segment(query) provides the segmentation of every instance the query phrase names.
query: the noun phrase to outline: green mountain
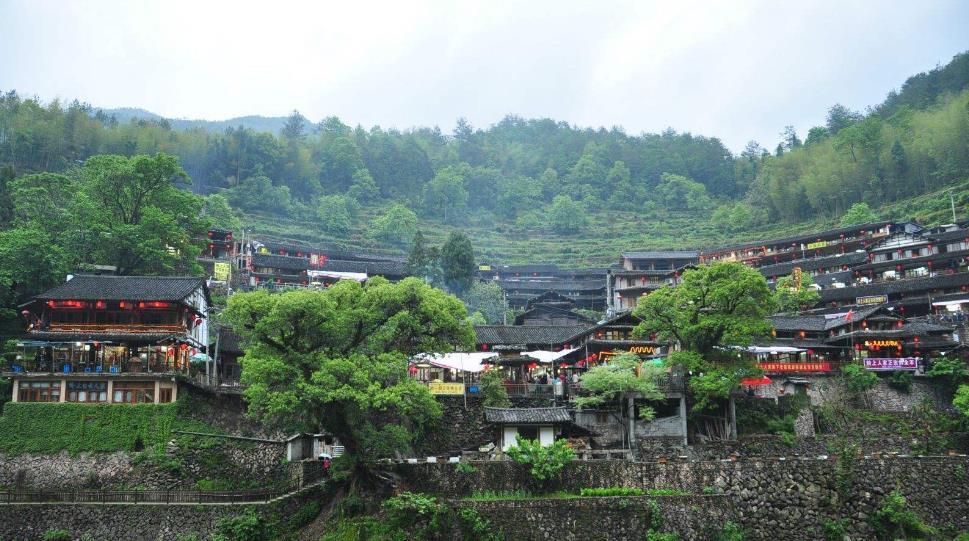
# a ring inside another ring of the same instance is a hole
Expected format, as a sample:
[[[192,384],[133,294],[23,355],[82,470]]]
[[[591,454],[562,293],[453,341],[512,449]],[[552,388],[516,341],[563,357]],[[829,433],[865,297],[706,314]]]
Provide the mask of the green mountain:
[[[0,97],[0,164],[9,178],[40,171],[64,171],[94,154],[175,154],[192,180],[191,190],[229,203],[241,216],[243,223],[261,234],[343,246],[403,253],[417,228],[436,244],[452,229],[466,230],[474,242],[479,260],[497,263],[548,261],[570,266],[610,264],[622,248],[698,248],[805,232],[836,224],[851,206],[863,202],[884,218],[951,221],[941,207],[948,204],[947,189],[955,190],[960,216],[964,218],[969,162],[969,53],[962,53],[945,66],[913,76],[864,115],[836,104],[829,109],[825,124],[800,135],[789,129],[773,151],[753,142],[736,156],[715,137],[672,131],[631,136],[619,129],[577,127],[551,119],[528,119],[510,116],[487,128],[476,128],[460,119],[450,135],[429,127],[404,131],[352,128],[333,116],[313,125],[296,111],[287,118],[244,117],[223,122],[168,120],[139,109],[97,110],[83,104],[41,103],[10,92]]]

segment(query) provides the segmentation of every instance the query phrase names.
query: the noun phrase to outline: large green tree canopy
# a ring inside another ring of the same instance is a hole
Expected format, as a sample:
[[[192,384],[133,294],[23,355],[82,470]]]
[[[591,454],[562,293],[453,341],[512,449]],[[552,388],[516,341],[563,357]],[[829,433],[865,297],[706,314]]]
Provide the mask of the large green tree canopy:
[[[366,462],[407,449],[420,428],[441,415],[441,409],[428,390],[407,375],[407,359],[414,354],[449,351],[472,347],[475,339],[462,302],[412,277],[395,284],[375,277],[364,284],[344,280],[322,291],[293,291],[277,294],[260,291],[232,295],[222,316],[246,342],[242,379],[248,386],[245,393],[251,415],[293,428],[324,429],[338,437],[350,454]]]

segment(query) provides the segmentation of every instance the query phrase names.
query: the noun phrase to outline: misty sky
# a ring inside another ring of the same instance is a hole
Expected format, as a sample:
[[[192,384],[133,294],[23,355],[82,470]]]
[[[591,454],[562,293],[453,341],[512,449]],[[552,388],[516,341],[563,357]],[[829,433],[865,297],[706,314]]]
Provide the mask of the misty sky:
[[[752,138],[773,149],[784,126],[792,123],[803,137],[810,126],[822,123],[827,108],[837,101],[857,109],[879,102],[910,75],[948,62],[955,53],[969,49],[969,1],[947,1],[651,2],[494,1],[484,2],[326,2],[108,1],[0,0],[0,89],[47,98],[79,99],[100,107],[141,107],[169,117],[221,119],[248,114],[283,115],[296,108],[314,121],[333,114],[353,125],[407,128],[416,125],[437,125],[449,133],[460,116],[483,128],[510,113],[526,117],[549,117],[583,126],[622,126],[632,134],[673,129],[720,137],[735,152]]]

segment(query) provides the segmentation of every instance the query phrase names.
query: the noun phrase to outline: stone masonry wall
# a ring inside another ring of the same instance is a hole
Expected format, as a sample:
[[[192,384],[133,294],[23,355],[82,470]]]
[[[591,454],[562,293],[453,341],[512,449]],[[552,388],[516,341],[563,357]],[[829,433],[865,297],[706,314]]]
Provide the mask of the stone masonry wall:
[[[466,402],[463,396],[436,396],[438,401],[443,407],[443,416],[439,422],[425,430],[422,440],[416,450],[417,456],[429,456],[457,454],[462,450],[472,450],[497,439],[497,433],[494,426],[485,422],[483,399],[477,396],[468,396]],[[551,400],[538,398],[515,398],[511,399],[513,407],[541,407],[550,405]]]
[[[931,525],[961,531],[969,531],[969,457],[915,457],[883,459],[864,458],[835,460],[801,459],[755,459],[732,461],[647,463],[612,461],[572,462],[555,483],[540,488],[529,476],[526,468],[508,461],[475,463],[476,471],[462,474],[451,464],[401,465],[398,470],[409,490],[459,497],[477,491],[559,489],[574,492],[586,487],[626,486],[647,489],[681,489],[696,494],[715,491],[730,497],[737,512],[737,518],[748,532],[748,539],[814,540],[821,537],[821,527],[825,520],[843,518],[850,522],[849,533],[863,540],[871,537],[869,518],[887,494],[897,489],[907,498],[910,508]]]
[[[95,504],[68,505],[64,504],[24,504],[0,505],[0,539],[11,541],[41,541],[46,531],[57,529],[67,530],[73,539],[86,538],[98,540],[155,541],[177,541],[180,536],[196,535],[200,539],[208,539],[220,518],[243,514],[249,509],[253,509],[270,523],[277,522],[285,527],[289,518],[308,502],[321,497],[322,488],[314,487],[272,503],[252,505],[203,505]]]
[[[662,531],[678,532],[681,539],[687,541],[711,539],[726,521],[735,519],[736,515],[730,500],[724,496],[675,496],[671,497],[618,497],[573,499],[566,502],[559,500],[536,500],[469,502],[457,502],[458,507],[475,509],[481,517],[489,521],[493,528],[502,532],[506,538],[524,541],[554,540],[559,541],[638,541],[644,539],[655,518],[659,519]],[[653,516],[653,511],[658,511],[658,517]]]

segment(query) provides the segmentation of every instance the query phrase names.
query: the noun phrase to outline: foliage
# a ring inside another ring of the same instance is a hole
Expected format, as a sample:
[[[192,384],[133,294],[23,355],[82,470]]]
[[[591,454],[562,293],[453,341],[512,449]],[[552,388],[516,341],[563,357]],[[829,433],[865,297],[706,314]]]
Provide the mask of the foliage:
[[[70,541],[74,538],[68,531],[61,529],[50,529],[45,532],[42,537],[43,541]]]
[[[451,232],[440,251],[440,263],[443,275],[444,285],[451,291],[458,294],[465,292],[470,288],[477,271],[473,247],[470,240],[463,232]]]
[[[321,229],[327,232],[338,235],[345,235],[349,233],[351,229],[355,202],[348,197],[340,196],[325,196],[318,199],[317,212],[317,217],[319,221]]]
[[[477,472],[479,470],[475,466],[469,463],[465,462],[460,462],[455,465],[455,470],[459,473],[465,474],[469,474]]]
[[[678,533],[672,532],[660,532],[653,529],[648,529],[646,533],[645,540],[648,541],[678,541],[681,539]]]
[[[705,186],[684,176],[668,173],[663,173],[660,184],[655,188],[655,193],[659,202],[671,208],[691,210],[699,210],[709,208],[712,203]]]
[[[322,428],[339,438],[349,454],[359,459],[365,468],[377,459],[409,447],[422,427],[441,416],[441,407],[425,387],[407,375],[407,359],[416,354],[449,351],[455,347],[471,348],[474,334],[467,322],[466,312],[460,301],[413,277],[394,284],[375,277],[364,284],[344,280],[322,291],[291,291],[275,295],[264,291],[232,295],[222,317],[248,344],[244,358],[242,379],[248,386],[245,392],[250,414],[261,419],[276,419],[289,426],[316,430]]]
[[[714,537],[714,541],[744,541],[745,537],[742,526],[732,521],[727,521],[723,526],[720,532]]]
[[[966,368],[965,362],[957,356],[942,356],[933,358],[931,368],[926,374],[927,376],[940,379],[952,387],[957,386],[969,376],[969,372]]]
[[[571,197],[567,195],[560,195],[555,197],[552,203],[548,208],[546,213],[548,217],[550,229],[558,233],[565,234],[574,234],[578,233],[587,227],[588,221],[585,214],[586,210],[581,203],[573,201]]]
[[[530,473],[534,479],[543,482],[549,481],[560,474],[564,467],[575,458],[575,453],[564,438],[556,440],[550,445],[544,446],[537,440],[524,439],[519,435],[516,440],[516,445],[509,448],[507,454],[516,462],[530,467]]]
[[[845,213],[838,224],[842,227],[870,223],[874,222],[878,220],[877,216],[867,203],[863,202],[853,204]]]
[[[663,373],[659,367],[643,364],[637,354],[625,353],[610,359],[608,363],[594,367],[582,375],[580,380],[584,394],[575,398],[574,403],[579,410],[618,400],[620,411],[624,411],[624,398],[637,397],[646,400],[660,400],[665,396],[656,383],[657,378]],[[653,415],[653,408],[641,407],[643,419],[651,419]]]
[[[926,524],[912,511],[906,508],[907,504],[906,499],[897,489],[883,499],[880,507],[874,511],[871,517],[871,523],[877,538],[889,540],[891,539],[910,538],[920,539],[935,534],[935,529]]]
[[[405,206],[398,204],[394,204],[384,213],[373,220],[371,224],[371,230],[374,237],[389,244],[400,246],[414,238],[417,231],[417,217],[415,213]]]
[[[969,417],[969,385],[965,384],[959,386],[953,399],[953,406],[966,417]]]
[[[412,523],[422,517],[429,517],[439,512],[442,506],[435,497],[419,493],[403,492],[384,501],[382,505],[383,509],[387,511],[391,520],[398,524],[407,524]]]
[[[831,519],[825,519],[822,523],[822,533],[826,541],[843,541],[846,534],[846,519],[841,519],[837,520]]]
[[[634,331],[637,336],[648,336],[655,333],[662,339],[676,339],[684,349],[706,355],[711,354],[718,345],[747,346],[755,339],[768,336],[771,327],[768,317],[772,304],[770,290],[763,276],[754,269],[738,263],[713,263],[684,271],[681,283],[675,287],[666,286],[641,299],[632,314],[643,320]]]
[[[218,431],[203,423],[189,419],[177,404],[96,405],[72,403],[36,403],[10,402],[4,405],[3,414],[0,418],[0,450],[10,454],[33,453],[56,453],[66,449],[69,453],[128,451],[165,444],[172,439],[172,429],[213,433]]]
[[[899,370],[897,371],[893,371],[890,376],[888,381],[888,385],[893,388],[906,393],[910,392],[912,384],[913,378],[912,372],[908,371]]]
[[[809,286],[813,285],[813,280],[809,273],[802,273],[799,286],[794,283],[794,275],[778,278],[774,293],[774,305],[780,312],[799,312],[816,306],[820,300],[820,292]]]
[[[539,496],[525,490],[519,489],[515,490],[495,491],[477,491],[464,499],[471,501],[490,501],[513,500],[520,500],[533,499]],[[542,495],[543,498],[548,495]]]
[[[487,407],[506,408],[512,406],[506,389],[503,383],[500,371],[490,369],[484,371],[481,375],[480,379],[481,387],[481,392],[484,399],[483,404]]]
[[[868,370],[863,366],[859,364],[849,364],[842,367],[842,376],[844,380],[846,389],[850,395],[857,399],[862,397],[878,383],[878,376],[873,372]]]
[[[484,317],[486,324],[502,324],[508,309],[508,305],[503,289],[495,282],[474,281],[467,290],[462,297],[469,313],[480,312]]]
[[[418,229],[413,238],[411,248],[406,261],[406,274],[421,278],[432,285],[443,282],[442,271],[440,270],[439,251],[437,248],[428,246],[422,232]]]
[[[212,541],[268,541],[273,538],[271,530],[265,519],[252,509],[249,509],[242,514],[233,516],[220,518],[215,525]]]
[[[640,496],[646,493],[641,489],[633,487],[606,487],[604,488],[581,488],[579,495],[582,497],[602,497],[625,496]]]

